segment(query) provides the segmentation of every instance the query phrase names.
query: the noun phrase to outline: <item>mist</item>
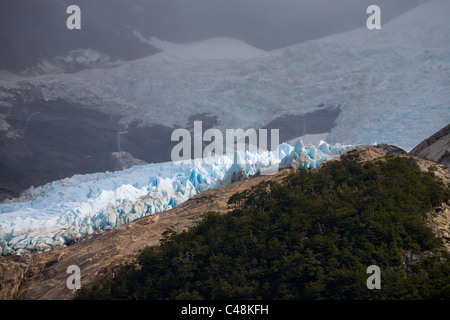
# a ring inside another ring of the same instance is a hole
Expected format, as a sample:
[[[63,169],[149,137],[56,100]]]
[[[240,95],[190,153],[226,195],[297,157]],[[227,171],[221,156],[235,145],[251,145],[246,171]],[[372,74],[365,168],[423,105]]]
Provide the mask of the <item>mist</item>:
[[[139,41],[134,35],[135,30],[147,37],[155,37],[167,41],[185,43],[217,37],[229,37],[241,40],[263,50],[272,50],[365,26],[367,16],[366,9],[370,4],[381,6],[383,24],[423,2],[419,0],[229,0],[135,0],[130,1],[108,0],[41,0],[37,1],[15,0],[0,0],[0,69],[17,72],[34,65],[43,59],[48,59],[79,48],[90,48],[116,58],[127,60],[135,59],[159,52],[157,49]],[[81,7],[82,30],[73,31],[66,28],[67,8],[71,3]]]

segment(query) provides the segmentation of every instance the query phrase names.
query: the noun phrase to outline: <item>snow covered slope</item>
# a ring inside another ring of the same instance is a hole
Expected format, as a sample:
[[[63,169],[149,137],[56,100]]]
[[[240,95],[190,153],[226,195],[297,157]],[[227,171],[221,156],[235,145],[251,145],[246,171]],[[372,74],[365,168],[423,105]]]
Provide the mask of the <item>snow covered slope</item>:
[[[258,49],[247,44],[245,42],[229,38],[215,38],[194,43],[182,44],[169,42],[153,37],[149,40],[145,39],[139,32],[135,31],[135,36],[139,38],[142,42],[147,43],[159,49],[164,51],[166,55],[188,60],[247,60],[264,54],[266,51]]]
[[[0,205],[0,250],[5,255],[13,253],[19,254],[24,251],[42,251],[70,244],[87,235],[109,229],[144,216],[168,210],[182,203],[202,191],[228,184],[241,172],[248,176],[256,174],[271,164],[301,168],[315,168],[323,162],[348,151],[351,147],[334,146],[323,143],[317,148],[311,145],[305,146],[299,141],[295,147],[285,144],[279,146],[276,152],[247,153],[242,156],[243,162],[234,163],[232,156],[214,157],[202,160],[163,163],[138,166],[122,171],[80,175],[53,182],[38,188],[32,188],[23,193],[21,197]]]
[[[91,49],[80,49],[74,50],[68,52],[64,55],[54,57],[51,61],[45,60],[47,59],[40,60],[38,64],[21,72],[20,75],[25,77],[54,74],[73,73],[82,70],[92,68],[108,68],[116,66],[123,62],[119,60],[113,60],[108,56]]]
[[[147,42],[167,51],[149,57],[128,62],[114,68],[86,70],[73,74],[43,76],[0,84],[0,105],[10,105],[14,94],[31,99],[58,99],[90,106],[121,116],[124,124],[136,121],[143,123],[186,127],[194,114],[206,114],[217,118],[217,128],[259,128],[279,117],[291,115],[302,115],[315,110],[321,105],[341,105],[341,113],[326,140],[331,143],[354,144],[381,143],[394,144],[408,151],[450,121],[450,0],[432,0],[417,7],[390,22],[382,25],[382,30],[370,30],[363,28],[350,32],[304,43],[271,52],[262,52],[238,41],[222,38],[189,45],[171,44],[153,38]],[[235,48],[242,59],[236,59]]]
[[[350,32],[330,36],[323,39],[327,41],[343,43],[350,45],[354,45],[371,47],[380,46],[403,47],[409,47],[413,50],[420,48],[449,49],[450,45],[450,32],[448,32],[449,24],[450,2],[446,0],[432,0],[410,11],[403,14],[387,24],[382,26],[381,30],[371,31],[364,27]]]

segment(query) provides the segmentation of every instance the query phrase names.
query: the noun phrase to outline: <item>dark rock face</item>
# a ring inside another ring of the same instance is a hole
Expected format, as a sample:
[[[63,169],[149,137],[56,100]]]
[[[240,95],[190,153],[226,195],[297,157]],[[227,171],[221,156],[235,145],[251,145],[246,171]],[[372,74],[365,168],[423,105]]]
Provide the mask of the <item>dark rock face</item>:
[[[437,132],[433,135],[426,139],[408,153],[411,155],[416,156],[437,162],[446,166],[450,168],[450,124],[445,127]]]
[[[121,116],[98,111],[94,108],[72,103],[62,100],[48,101],[30,94],[28,98],[16,99],[12,107],[1,107],[1,115],[10,127],[5,131],[0,131],[0,201],[18,196],[20,192],[32,186],[36,187],[46,183],[79,174],[121,170],[136,164],[155,163],[170,161],[172,148],[179,142],[171,142],[171,136],[174,128],[158,125],[141,125],[135,122],[125,126],[120,124]],[[294,116],[275,120],[266,127],[280,129],[281,141],[299,136],[305,133],[317,133],[326,132],[335,126],[335,120],[340,112],[339,107],[328,106],[302,116]],[[204,130],[215,126],[216,119],[206,114],[191,116],[191,125],[196,120],[204,121]],[[193,128],[188,127],[192,134]]]
[[[31,186],[37,186],[77,174],[82,174],[120,170],[124,169],[124,157],[117,157],[118,152],[127,152],[130,166],[137,163],[169,161],[172,146],[170,138],[173,129],[159,125],[141,127],[136,125],[124,129],[119,123],[120,117],[63,101],[51,101],[37,100],[32,103],[20,103],[13,106],[2,108],[2,113],[10,126],[7,132],[0,130],[0,200],[17,196],[22,191]]]
[[[262,128],[273,129],[279,129],[280,137],[280,142],[286,141],[308,134],[317,134],[329,132],[336,126],[336,121],[341,111],[340,106],[325,105],[321,104],[315,111],[307,113],[303,115],[291,115],[278,118],[274,120]]]
[[[107,115],[61,101],[37,101],[32,104],[17,105],[8,109],[6,118],[11,127],[6,134],[0,135],[0,180],[0,187],[16,193],[21,191],[32,185],[37,186],[78,173],[100,170],[115,170],[115,165],[109,155],[111,151],[117,151],[114,137],[117,133],[117,119],[111,118]]]
[[[109,5],[108,1],[77,1],[65,4],[61,1],[44,0],[40,1],[7,0],[0,3],[0,42],[3,48],[8,48],[8,50],[0,50],[0,69],[16,72],[20,72],[36,65],[43,59],[51,61],[54,57],[63,55],[72,50],[83,48],[90,48],[107,55],[114,59],[131,60],[160,52],[160,50],[141,42],[133,36],[133,28],[126,28],[127,23],[116,23],[121,18],[120,14],[126,15],[125,20],[131,22],[130,12],[133,12],[133,6],[121,1],[110,1],[114,11],[108,11]],[[79,5],[82,9],[82,29],[72,33],[66,26],[66,19],[70,16],[66,13],[66,9],[69,4]]]

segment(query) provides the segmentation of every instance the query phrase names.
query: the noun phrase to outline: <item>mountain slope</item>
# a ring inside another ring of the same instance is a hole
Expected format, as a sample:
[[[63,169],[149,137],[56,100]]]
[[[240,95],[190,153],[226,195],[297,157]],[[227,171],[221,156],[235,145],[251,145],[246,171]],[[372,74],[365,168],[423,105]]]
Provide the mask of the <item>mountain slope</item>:
[[[119,265],[134,261],[146,246],[158,245],[164,231],[170,227],[176,231],[180,231],[201,221],[201,215],[208,211],[227,212],[232,209],[227,203],[229,198],[234,194],[247,190],[251,187],[265,181],[280,181],[294,170],[285,169],[272,176],[261,176],[237,182],[221,188],[205,191],[190,199],[179,206],[166,212],[141,218],[129,223],[96,235],[90,236],[72,245],[63,248],[41,253],[26,253],[20,256],[13,255],[0,257],[0,298],[5,299],[70,299],[74,297],[75,292],[68,290],[64,284],[67,277],[66,270],[69,265],[79,265],[82,270],[82,286],[88,287],[96,283],[100,278],[112,276],[116,272]],[[450,252],[450,239],[447,232],[450,222],[447,217],[449,212],[448,205],[444,204],[430,211],[427,222],[438,236],[445,240],[446,249]],[[380,148],[368,147],[358,151],[354,154],[356,161],[371,162],[386,156],[386,145]],[[434,172],[436,176],[444,179],[446,183],[450,183],[450,176],[447,171],[432,161],[413,158],[418,162],[423,172],[429,172],[430,168],[438,168]],[[390,155],[390,157],[412,157],[404,154]]]
[[[229,209],[227,203],[228,199],[236,192],[243,191],[262,181],[278,181],[287,175],[291,170],[286,169],[273,176],[261,176],[232,184],[218,189],[206,191],[194,197],[177,207],[163,213],[142,218],[97,235],[91,236],[63,249],[57,249],[39,254],[31,253],[20,256],[12,256],[0,257],[0,299],[50,299],[70,299],[74,297],[75,292],[68,290],[65,283],[67,277],[66,270],[69,265],[79,265],[82,269],[82,286],[88,286],[95,283],[99,277],[110,277],[119,265],[133,260],[148,245],[158,245],[164,231],[173,226],[178,230],[182,230],[197,223],[201,220],[201,215],[210,210],[226,213]]]
[[[419,48],[439,49],[448,50],[450,41],[450,34],[445,31],[449,26],[448,15],[450,8],[450,3],[445,0],[431,0],[399,16],[395,19],[386,24],[382,24],[381,29],[374,32],[368,30],[364,27],[349,32],[328,36],[322,39],[326,41],[344,43],[351,45],[371,47],[408,47],[413,51]]]
[[[79,299],[170,299],[201,299],[212,300],[235,299],[280,300],[329,299],[450,299],[450,255],[424,221],[427,211],[450,198],[450,190],[430,172],[422,172],[413,158],[403,156],[378,158],[374,161],[357,161],[365,151],[348,153],[312,172],[301,171],[292,174],[280,183],[263,183],[229,199],[235,209],[227,214],[209,213],[197,226],[186,232],[168,232],[161,245],[144,250],[138,259],[137,264],[129,265],[117,272],[113,280],[104,282],[92,290],[82,290]],[[379,266],[382,276],[381,290],[367,290],[367,268],[372,265]]]

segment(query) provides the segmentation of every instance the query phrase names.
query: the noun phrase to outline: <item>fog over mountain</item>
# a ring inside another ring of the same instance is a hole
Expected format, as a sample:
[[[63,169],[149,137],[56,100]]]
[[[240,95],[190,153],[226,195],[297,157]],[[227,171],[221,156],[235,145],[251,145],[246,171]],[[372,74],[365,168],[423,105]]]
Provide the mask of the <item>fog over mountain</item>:
[[[17,0],[0,0],[0,69],[16,72],[22,71],[36,65],[43,59],[50,60],[57,56],[64,55],[73,50],[89,48],[115,59],[128,60],[142,57],[159,52],[159,50],[140,41],[133,32],[137,31],[147,38],[153,37],[172,42],[188,43],[217,37],[228,37],[244,41],[255,47],[265,50],[271,50],[364,26],[367,18],[366,10],[369,5],[379,5],[382,9],[382,22],[386,23],[395,17],[424,1],[417,0],[287,0],[135,0],[128,1],[118,0],[41,0],[37,1]],[[81,30],[74,31],[66,29],[66,8],[73,4],[81,6],[82,26]]]

